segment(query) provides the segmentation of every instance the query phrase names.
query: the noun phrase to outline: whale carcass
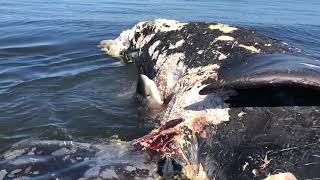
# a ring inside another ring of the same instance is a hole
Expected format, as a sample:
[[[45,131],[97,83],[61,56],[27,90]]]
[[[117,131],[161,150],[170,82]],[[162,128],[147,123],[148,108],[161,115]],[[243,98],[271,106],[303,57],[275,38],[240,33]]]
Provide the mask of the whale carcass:
[[[169,179],[294,179],[316,179],[320,177],[319,117],[320,113],[319,100],[320,62],[297,48],[249,29],[218,23],[191,22],[187,23],[170,20],[159,19],[152,21],[140,22],[131,29],[122,32],[117,39],[101,41],[101,48],[109,54],[120,58],[127,62],[135,62],[139,73],[137,84],[137,99],[141,104],[140,110],[142,115],[154,120],[154,124],[160,126],[148,134],[131,142],[123,142],[115,139],[104,142],[84,142],[32,139],[25,140],[14,145],[0,156],[0,179],[154,179],[158,178]]]
[[[244,179],[274,177],[269,175],[288,172],[293,173],[286,176],[292,178],[316,178],[320,176],[318,171],[320,159],[319,133],[320,62],[313,58],[305,55],[301,50],[281,41],[251,30],[234,26],[218,23],[191,22],[187,23],[171,20],[159,19],[152,21],[140,22],[132,28],[121,33],[119,37],[113,40],[105,40],[101,42],[101,48],[108,54],[136,64],[139,74],[137,89],[137,97],[143,106],[144,111],[154,115],[155,122],[159,122],[160,126],[149,134],[136,140],[134,144],[147,151],[152,157],[159,156],[167,163],[158,162],[161,176],[172,177],[169,173],[193,179]],[[172,167],[167,168],[169,160]]]

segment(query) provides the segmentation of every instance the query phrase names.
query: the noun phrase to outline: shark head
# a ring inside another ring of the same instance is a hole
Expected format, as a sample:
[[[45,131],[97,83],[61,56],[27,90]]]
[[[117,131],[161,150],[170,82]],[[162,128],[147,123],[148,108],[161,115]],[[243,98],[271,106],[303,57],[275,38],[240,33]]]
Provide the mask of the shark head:
[[[145,75],[141,74],[140,74],[138,79],[137,90],[137,98],[142,104],[143,105],[147,107],[154,108],[161,107],[163,104],[163,102],[159,91],[158,88],[154,82]]]

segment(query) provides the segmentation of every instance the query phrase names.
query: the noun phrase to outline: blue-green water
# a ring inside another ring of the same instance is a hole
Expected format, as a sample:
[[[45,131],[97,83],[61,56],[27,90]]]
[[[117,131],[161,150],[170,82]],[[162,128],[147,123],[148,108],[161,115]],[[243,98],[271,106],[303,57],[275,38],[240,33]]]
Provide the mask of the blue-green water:
[[[140,118],[137,114],[134,96],[136,72],[133,64],[122,64],[118,59],[103,54],[97,46],[100,40],[116,38],[121,31],[132,27],[137,21],[164,18],[188,21],[224,22],[251,28],[282,40],[303,49],[308,54],[320,58],[320,1],[316,0],[305,1],[299,0],[278,0],[274,1],[264,0],[255,1],[241,0],[201,0],[197,1],[187,0],[148,0],[140,1],[118,0],[62,0],[52,1],[30,0],[18,0],[12,1],[0,0],[0,151],[8,148],[14,143],[28,138],[39,137],[46,139],[73,140],[77,141],[86,140],[102,140],[113,135],[118,135],[125,140],[132,139],[146,133],[148,128],[139,128]]]

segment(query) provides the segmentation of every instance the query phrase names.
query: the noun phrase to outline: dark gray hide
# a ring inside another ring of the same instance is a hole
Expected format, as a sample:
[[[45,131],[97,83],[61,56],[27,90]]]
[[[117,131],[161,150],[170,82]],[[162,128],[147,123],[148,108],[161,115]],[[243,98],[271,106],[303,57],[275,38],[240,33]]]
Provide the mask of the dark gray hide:
[[[166,32],[158,32],[142,49],[136,50],[133,44],[124,52],[124,56],[134,61],[141,74],[146,74],[151,80],[158,75],[156,67],[157,59],[152,59],[148,50],[155,42],[160,40],[160,44],[153,51],[166,52],[167,56],[181,52],[185,54],[185,58],[179,60],[189,68],[204,67],[211,64],[219,64],[218,77],[203,79],[203,84],[209,84],[199,94],[207,94],[228,91],[235,92],[225,102],[230,108],[230,120],[216,125],[207,126],[205,131],[210,132],[209,139],[198,138],[194,143],[199,143],[199,162],[203,164],[206,171],[211,178],[224,179],[260,179],[272,174],[283,172],[292,172],[298,179],[315,178],[320,178],[320,106],[320,61],[307,56],[289,45],[251,30],[240,28],[227,34],[231,40],[213,41],[219,37],[226,34],[217,29],[210,29],[208,23],[189,23],[179,30]],[[154,32],[151,26],[146,26],[142,32],[135,35],[137,41],[141,34],[145,36]],[[182,39],[185,41],[182,45],[176,48],[170,49],[171,45],[176,43]],[[221,61],[220,53],[227,55]],[[249,46],[256,47],[250,50]],[[139,54],[133,53],[139,51]]]

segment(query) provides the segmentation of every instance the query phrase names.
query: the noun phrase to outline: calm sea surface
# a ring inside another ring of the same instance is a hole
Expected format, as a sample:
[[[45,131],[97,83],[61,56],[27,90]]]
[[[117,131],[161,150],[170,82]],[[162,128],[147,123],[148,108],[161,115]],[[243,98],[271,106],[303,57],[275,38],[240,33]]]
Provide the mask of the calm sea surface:
[[[320,0],[314,0],[258,0],[254,1],[242,0],[151,0],[138,1],[128,0],[58,0],[54,1],[34,0],[0,0],[0,151],[7,149],[14,143],[25,139],[39,137],[45,139],[72,140],[78,141],[85,140],[104,140],[115,134],[126,141],[145,134],[149,128],[139,128],[141,117],[137,116],[136,105],[134,98],[136,71],[133,64],[123,64],[117,59],[103,54],[97,46],[100,40],[115,38],[122,31],[131,27],[139,21],[163,18],[190,21],[225,22],[254,29],[304,49],[305,53],[320,59]]]

